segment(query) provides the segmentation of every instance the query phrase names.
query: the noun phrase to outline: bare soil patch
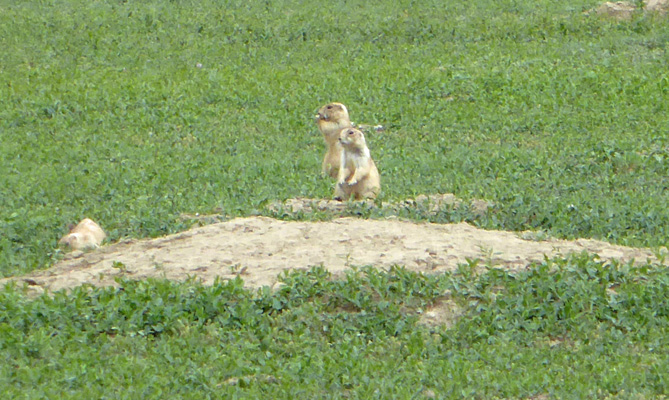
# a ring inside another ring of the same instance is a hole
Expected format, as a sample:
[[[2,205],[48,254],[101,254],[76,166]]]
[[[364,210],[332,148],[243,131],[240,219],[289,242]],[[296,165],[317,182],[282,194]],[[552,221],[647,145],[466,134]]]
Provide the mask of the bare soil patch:
[[[599,5],[594,11],[598,15],[611,17],[620,20],[630,20],[635,12],[639,11],[641,4],[643,11],[655,13],[664,17],[669,9],[669,0],[643,0],[641,3],[634,1],[605,2]]]
[[[418,324],[430,327],[436,327],[443,326],[448,329],[452,328],[464,311],[456,302],[448,298],[444,298],[429,307],[421,313],[418,320]]]
[[[469,259],[481,259],[482,263],[512,270],[523,269],[533,262],[541,262],[544,258],[584,251],[598,254],[601,259],[617,259],[622,261],[655,259],[651,250],[617,246],[602,241],[581,239],[572,241],[554,239],[536,240],[537,236],[510,232],[483,230],[466,223],[448,224],[416,223],[394,219],[382,220],[368,220],[352,218],[340,218],[324,222],[286,221],[264,217],[248,217],[196,227],[186,232],[155,239],[129,240],[105,246],[87,253],[73,252],[49,269],[34,272],[28,275],[0,280],[0,285],[11,281],[26,282],[36,293],[69,289],[82,284],[115,285],[115,277],[135,279],[154,277],[178,280],[194,277],[209,285],[217,278],[229,279],[241,276],[247,287],[275,286],[279,273],[291,269],[302,269],[321,265],[337,276],[352,266],[372,265],[381,269],[401,264],[411,270],[430,273],[453,270]]]
[[[397,212],[403,209],[421,209],[427,212],[428,215],[437,213],[444,208],[452,207],[456,209],[460,207],[468,207],[476,215],[484,215],[487,211],[493,207],[493,204],[487,201],[479,199],[475,199],[467,203],[458,198],[453,194],[448,193],[444,194],[419,195],[414,199],[409,199],[399,202],[385,202],[379,206],[381,208]],[[282,212],[293,215],[301,213],[309,214],[318,211],[327,213],[331,215],[344,215],[350,205],[340,201],[326,199],[296,198],[289,199],[284,202],[276,202],[269,205],[268,209],[273,212],[278,213]],[[356,201],[356,205],[363,205],[368,208],[374,208],[378,207],[374,201],[370,200]]]

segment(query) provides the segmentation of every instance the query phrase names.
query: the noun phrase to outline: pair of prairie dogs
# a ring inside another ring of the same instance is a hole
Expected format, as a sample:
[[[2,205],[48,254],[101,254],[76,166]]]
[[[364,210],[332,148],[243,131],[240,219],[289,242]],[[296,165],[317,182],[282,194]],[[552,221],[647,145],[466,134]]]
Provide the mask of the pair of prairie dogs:
[[[316,122],[327,144],[327,150],[322,165],[322,172],[337,180],[333,197],[338,200],[349,200],[352,196],[356,199],[375,199],[380,190],[380,176],[366,143],[364,135],[360,130],[354,128],[350,120],[347,108],[342,103],[330,103],[320,108],[316,116]]]

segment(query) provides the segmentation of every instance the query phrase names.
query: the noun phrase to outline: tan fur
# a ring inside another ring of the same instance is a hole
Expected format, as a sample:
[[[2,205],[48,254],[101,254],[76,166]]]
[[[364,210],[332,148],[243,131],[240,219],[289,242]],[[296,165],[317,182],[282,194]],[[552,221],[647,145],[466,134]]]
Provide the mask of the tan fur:
[[[335,189],[334,198],[338,200],[349,200],[353,195],[356,200],[361,199],[374,199],[380,191],[380,175],[367,147],[364,135],[361,131],[354,128],[347,128],[340,132],[339,142],[342,149],[341,154],[340,167],[338,173],[338,179]]]
[[[106,237],[105,233],[99,225],[90,219],[85,218],[72,228],[71,228],[69,233],[60,239],[59,244],[69,245],[74,250],[81,250],[100,247],[99,246]]]
[[[341,156],[341,148],[338,142],[339,134],[342,129],[352,127],[347,108],[343,104],[335,102],[322,106],[318,111],[315,117],[319,129],[323,135],[327,146],[327,150],[322,165],[322,173],[333,178],[337,178]]]

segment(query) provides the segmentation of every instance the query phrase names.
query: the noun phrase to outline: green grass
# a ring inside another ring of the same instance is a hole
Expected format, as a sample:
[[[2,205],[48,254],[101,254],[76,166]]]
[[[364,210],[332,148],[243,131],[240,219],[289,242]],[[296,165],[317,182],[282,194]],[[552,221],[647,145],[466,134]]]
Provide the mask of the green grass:
[[[262,211],[266,202],[300,196],[330,198],[332,184],[318,175],[324,145],[311,117],[319,105],[335,100],[348,104],[354,122],[383,124],[388,130],[367,136],[383,177],[383,200],[400,200],[421,193],[451,192],[462,198],[483,198],[496,203],[495,215],[475,221],[471,215],[432,218],[438,222],[466,218],[486,227],[512,230],[541,229],[560,237],[596,237],[628,245],[666,246],[669,222],[668,174],[669,86],[666,20],[641,15],[625,23],[582,14],[596,1],[439,1],[378,3],[339,0],[325,4],[290,1],[257,2],[161,1],[0,1],[0,131],[0,275],[9,276],[48,266],[66,225],[87,216],[99,222],[115,240],[125,236],[156,236],[186,228],[176,217],[182,212],[211,212],[217,208],[230,217]]]
[[[475,263],[462,266],[457,273],[426,277],[397,267],[386,273],[370,268],[352,269],[343,280],[330,280],[327,272],[320,268],[284,275],[285,286],[276,292],[243,290],[241,280],[217,283],[207,288],[191,282],[181,284],[164,281],[119,281],[120,288],[77,288],[69,295],[58,293],[27,300],[19,288],[7,288],[0,293],[0,359],[0,384],[9,398],[424,398],[529,398],[542,395],[551,398],[660,398],[669,391],[669,270],[601,262],[583,255],[567,260],[548,260],[514,276],[496,268],[474,275]],[[451,328],[416,324],[420,314],[447,300],[460,306],[463,312]]]

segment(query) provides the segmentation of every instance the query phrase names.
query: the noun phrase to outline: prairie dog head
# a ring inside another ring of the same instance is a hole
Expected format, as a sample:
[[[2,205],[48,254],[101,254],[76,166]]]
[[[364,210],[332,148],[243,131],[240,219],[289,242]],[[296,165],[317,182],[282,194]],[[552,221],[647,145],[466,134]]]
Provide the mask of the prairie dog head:
[[[367,147],[364,135],[360,130],[353,128],[344,128],[340,133],[339,138],[339,142],[344,148],[355,149],[362,149]]]
[[[67,235],[60,239],[59,244],[66,245],[75,250],[79,250],[88,248],[97,247],[94,242],[94,241],[90,236],[80,232],[75,232]]]
[[[350,118],[346,106],[340,103],[335,102],[323,106],[319,109],[315,117],[318,124],[325,122],[344,125],[350,125]]]

